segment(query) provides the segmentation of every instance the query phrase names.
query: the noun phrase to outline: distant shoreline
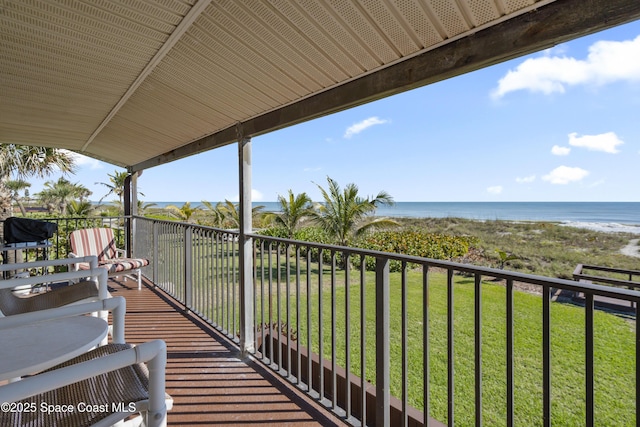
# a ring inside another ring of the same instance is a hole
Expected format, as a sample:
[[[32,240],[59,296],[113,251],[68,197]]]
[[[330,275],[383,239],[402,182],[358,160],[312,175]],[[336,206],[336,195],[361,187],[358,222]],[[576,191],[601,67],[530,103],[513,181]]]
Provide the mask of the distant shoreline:
[[[477,220],[500,220],[557,222],[567,224],[571,223],[584,224],[616,224],[628,226],[640,226],[640,202],[397,202],[392,206],[381,206],[376,210],[375,215],[379,216],[405,218],[461,218]],[[278,202],[253,202],[253,206],[264,206],[264,212],[279,212],[279,206]],[[143,202],[147,204],[155,203],[155,208],[163,208],[169,205],[181,206],[186,202]],[[193,208],[202,204],[198,202],[190,202]]]

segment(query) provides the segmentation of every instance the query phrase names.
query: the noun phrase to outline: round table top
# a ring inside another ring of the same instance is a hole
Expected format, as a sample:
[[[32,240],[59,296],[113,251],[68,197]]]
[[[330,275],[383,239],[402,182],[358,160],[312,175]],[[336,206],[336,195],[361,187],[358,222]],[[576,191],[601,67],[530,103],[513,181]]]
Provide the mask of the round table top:
[[[45,370],[81,354],[96,346],[106,335],[108,331],[108,325],[106,321],[97,317],[85,316],[74,316],[65,318],[42,321],[0,330],[0,380],[16,378]]]

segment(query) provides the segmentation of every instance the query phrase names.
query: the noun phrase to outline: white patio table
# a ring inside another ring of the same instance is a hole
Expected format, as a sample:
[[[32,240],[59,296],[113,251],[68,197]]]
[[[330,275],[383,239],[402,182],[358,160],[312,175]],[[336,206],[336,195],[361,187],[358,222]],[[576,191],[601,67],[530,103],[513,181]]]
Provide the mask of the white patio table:
[[[86,316],[74,316],[36,322],[0,330],[0,381],[17,378],[47,369],[81,354],[96,346],[108,334],[108,325],[106,321],[98,317]]]

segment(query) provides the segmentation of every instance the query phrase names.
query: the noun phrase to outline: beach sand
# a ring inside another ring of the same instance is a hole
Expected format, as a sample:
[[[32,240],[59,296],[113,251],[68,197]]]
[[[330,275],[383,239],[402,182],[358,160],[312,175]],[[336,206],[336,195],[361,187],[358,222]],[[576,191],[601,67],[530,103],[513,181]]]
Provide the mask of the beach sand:
[[[639,248],[638,244],[640,241],[640,239],[634,239],[630,240],[628,245],[624,247],[620,250],[621,253],[628,256],[640,258],[640,246]]]

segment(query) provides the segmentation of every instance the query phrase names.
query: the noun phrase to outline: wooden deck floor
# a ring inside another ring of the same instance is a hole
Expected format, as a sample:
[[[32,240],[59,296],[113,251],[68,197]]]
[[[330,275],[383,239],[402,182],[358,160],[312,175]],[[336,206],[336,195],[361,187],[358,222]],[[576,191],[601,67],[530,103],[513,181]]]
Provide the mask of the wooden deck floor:
[[[139,292],[133,280],[116,280],[111,283],[112,295],[122,295],[127,299],[126,336],[127,342],[138,343],[153,339],[163,339],[167,344],[167,392],[174,398],[174,406],[168,416],[169,426],[249,425],[273,426],[322,426],[345,425],[342,421],[257,362],[250,360],[240,360],[238,350],[211,327],[185,314],[171,299],[160,292],[145,286]]]

